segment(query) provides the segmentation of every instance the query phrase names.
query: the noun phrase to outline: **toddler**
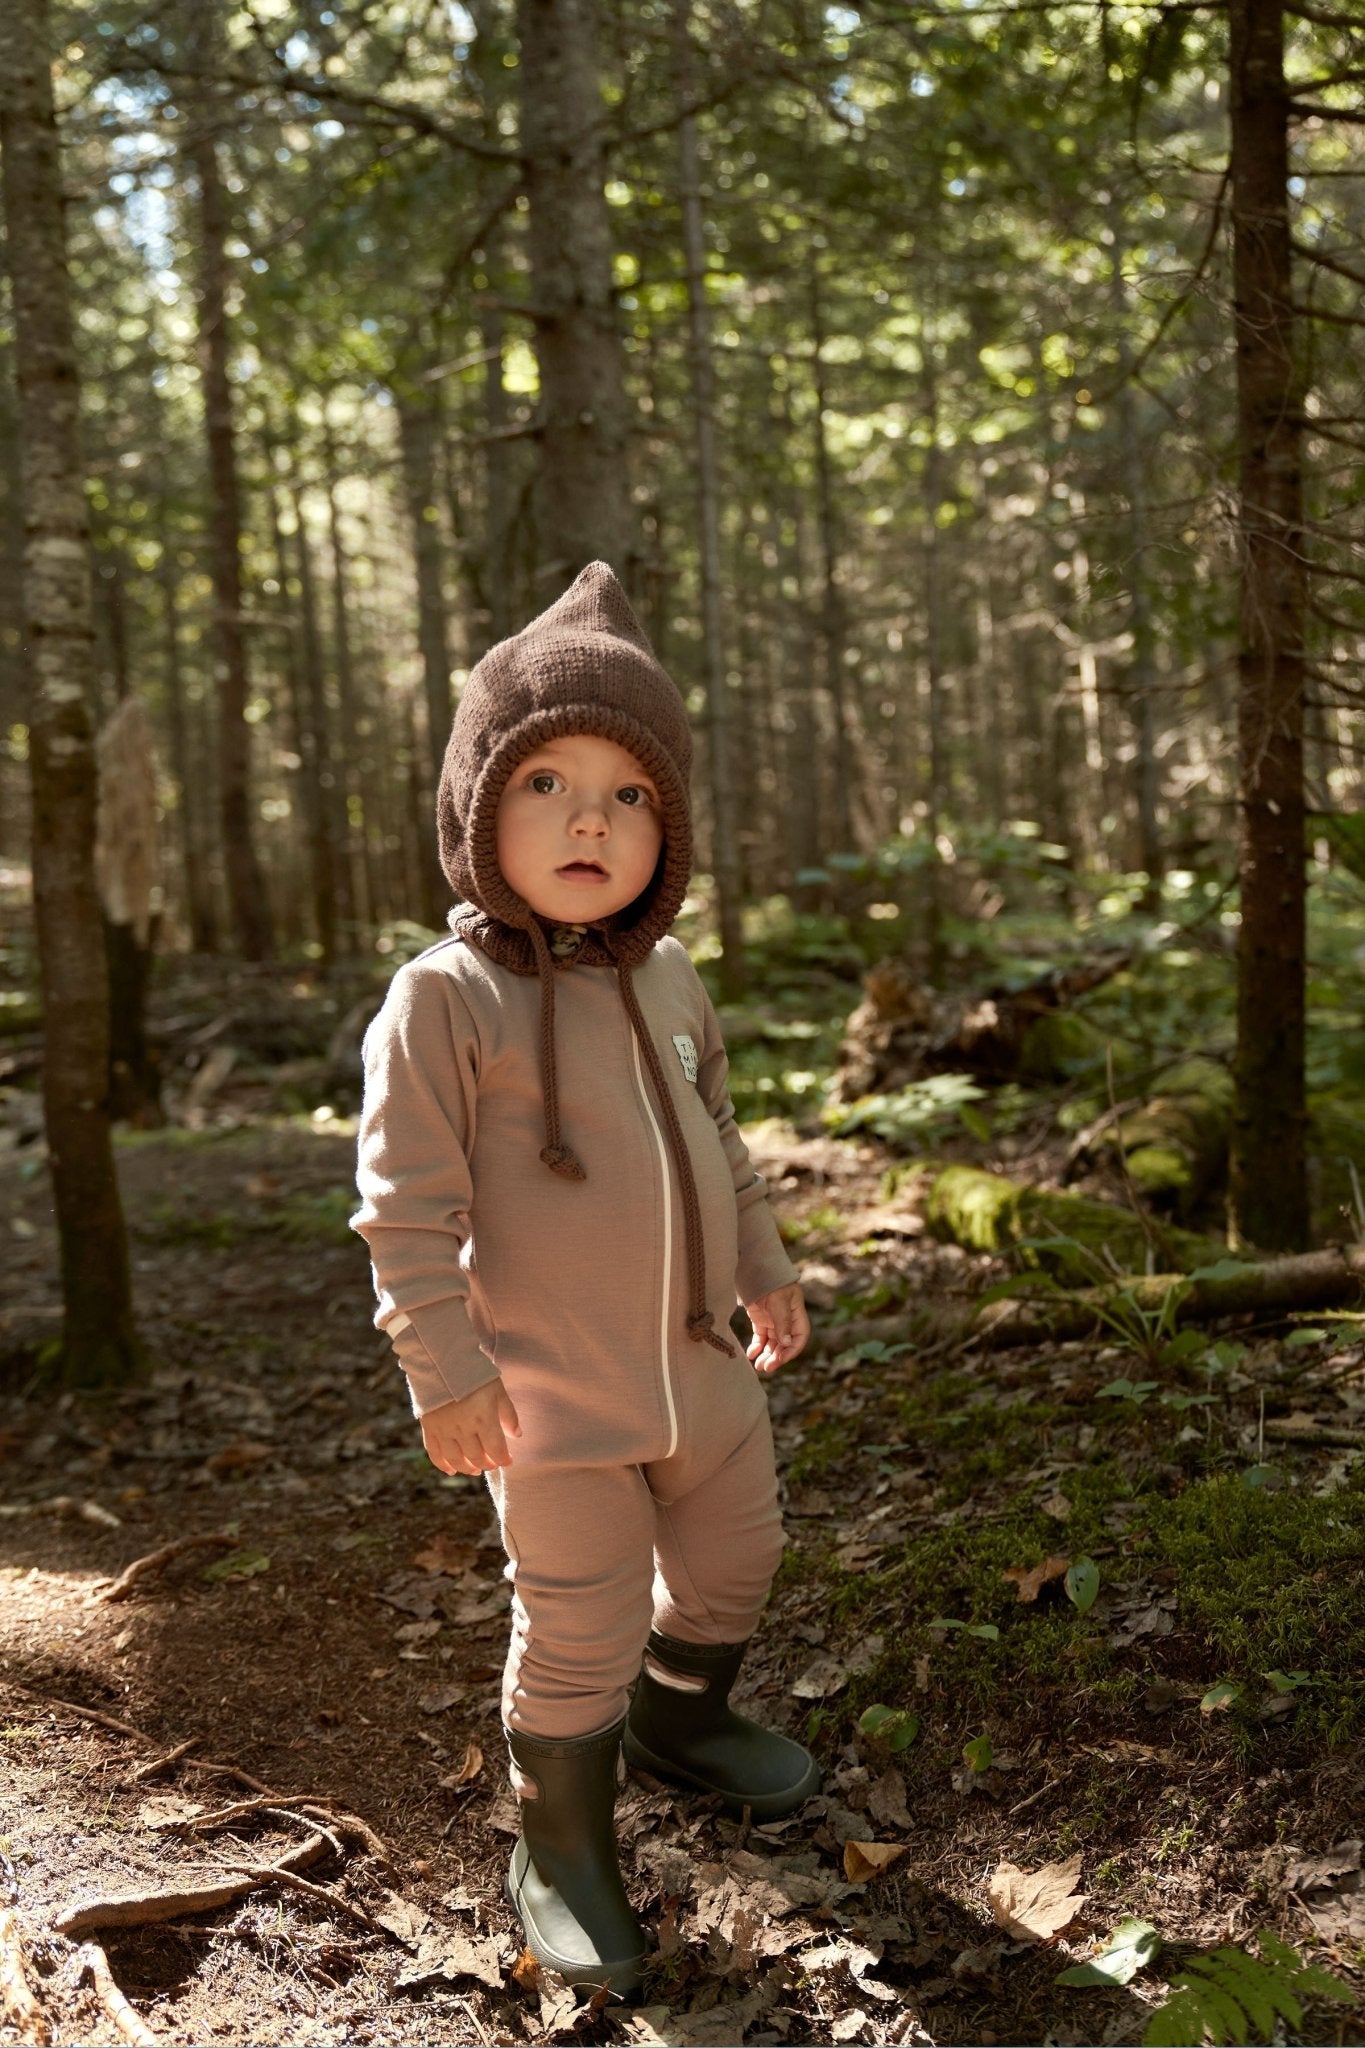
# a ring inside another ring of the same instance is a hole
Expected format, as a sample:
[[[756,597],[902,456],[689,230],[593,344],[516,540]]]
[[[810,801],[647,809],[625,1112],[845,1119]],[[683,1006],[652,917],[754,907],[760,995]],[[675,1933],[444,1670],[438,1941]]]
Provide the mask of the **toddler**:
[[[539,619],[483,656],[466,683],[447,749],[437,805],[442,865],[460,901],[448,937],[399,970],[367,1037],[355,1226],[371,1248],[381,1326],[395,1343],[431,1461],[445,1473],[486,1474],[500,1520],[514,1602],[502,1706],[522,1826],[506,1885],[535,1956],[574,1984],[638,1990],[645,1943],[621,1881],[613,1822],[618,1757],[766,1820],[791,1811],[817,1788],[816,1764],[802,1747],[732,1712],[727,1701],[782,1550],[771,1433],[758,1378],[798,1355],[810,1333],[800,1289],[735,1123],[718,1020],[682,945],[667,936],[690,879],[689,730],[682,697],[655,657],[611,569],[596,562]],[[738,1297],[754,1326],[746,1363],[728,1327]]]

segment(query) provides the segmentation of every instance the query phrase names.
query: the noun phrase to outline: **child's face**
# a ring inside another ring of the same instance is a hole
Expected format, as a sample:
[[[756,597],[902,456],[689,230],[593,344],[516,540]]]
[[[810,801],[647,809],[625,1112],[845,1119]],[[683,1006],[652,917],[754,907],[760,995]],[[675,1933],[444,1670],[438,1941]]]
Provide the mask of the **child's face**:
[[[653,875],[663,839],[661,807],[657,787],[632,754],[612,741],[589,735],[573,735],[546,743],[518,765],[501,797],[497,817],[497,857],[505,882],[540,916],[559,923],[594,923],[626,907],[644,890]]]

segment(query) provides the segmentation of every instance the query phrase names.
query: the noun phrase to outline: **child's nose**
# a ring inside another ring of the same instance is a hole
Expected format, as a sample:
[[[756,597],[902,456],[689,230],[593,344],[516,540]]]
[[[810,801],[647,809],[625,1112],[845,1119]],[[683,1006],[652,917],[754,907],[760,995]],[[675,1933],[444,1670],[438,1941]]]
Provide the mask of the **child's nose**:
[[[586,802],[578,807],[571,820],[571,830],[582,835],[593,836],[604,836],[609,828],[606,805],[596,802]]]

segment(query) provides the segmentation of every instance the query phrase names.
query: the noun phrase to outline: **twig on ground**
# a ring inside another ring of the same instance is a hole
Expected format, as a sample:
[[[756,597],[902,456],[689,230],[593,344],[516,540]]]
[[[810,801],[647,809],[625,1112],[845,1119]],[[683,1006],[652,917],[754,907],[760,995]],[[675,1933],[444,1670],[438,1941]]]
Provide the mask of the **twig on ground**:
[[[153,1739],[137,1728],[110,1715],[67,1701],[53,1698],[38,1692],[15,1680],[4,1680],[12,1689],[35,1701],[44,1708],[63,1711],[141,1742],[154,1748]]]
[[[281,1796],[253,1775],[239,1767],[191,1757],[184,1758],[185,1767],[210,1775],[228,1778],[253,1792],[262,1794],[269,1798],[277,1798]]]
[[[136,2048],[150,2048],[159,2038],[145,2023],[126,1998],[114,1979],[105,1953],[98,1944],[92,1942],[83,1945],[77,1953],[83,1972],[91,1978],[99,2004],[122,2038]]]
[[[190,1751],[199,1745],[201,1738],[194,1735],[161,1756],[151,1759],[135,1768],[129,1775],[129,1783],[138,1783],[147,1781],[172,1765],[184,1759]]]
[[[291,1822],[307,1831],[312,1828],[322,1835],[339,1862],[344,1860],[344,1851],[341,1840],[318,1818],[307,1819],[301,1814],[279,1805],[269,1805],[263,1808],[263,1812],[270,1817]]]
[[[51,2037],[47,2022],[27,1980],[17,1914],[11,1909],[4,1909],[0,1914],[0,2011],[16,2029],[21,2041],[46,2044]]]
[[[333,1909],[338,1910],[359,1922],[371,1933],[382,1935],[387,1934],[364,1908],[348,1900],[341,1894],[327,1887],[316,1885],[277,1864],[256,1864],[245,1863],[226,1866],[261,1884],[279,1883]]]
[[[127,1598],[134,1587],[142,1578],[160,1569],[179,1556],[193,1549],[206,1547],[231,1548],[237,1539],[222,1532],[209,1532],[185,1536],[163,1546],[157,1550],[132,1561],[114,1581],[93,1596],[102,1603],[113,1603]]]
[[[272,1864],[251,1866],[252,1874],[241,1874],[214,1884],[88,1899],[69,1908],[53,1922],[55,1930],[70,1937],[96,1927],[149,1925],[231,1904],[256,1889],[310,1866],[328,1852],[323,1836],[316,1834]]]
[[[61,1495],[40,1501],[24,1503],[6,1503],[0,1506],[0,1518],[15,1518],[33,1515],[50,1514],[86,1520],[104,1527],[118,1528],[123,1526],[120,1518],[96,1502],[65,1495]]]
[[[491,2048],[490,2037],[481,2023],[469,1999],[461,1995],[457,1997],[456,2001],[465,2011],[471,2023],[477,2031],[480,2041],[484,2044],[484,2048]]]
[[[396,1874],[396,1865],[385,1843],[367,1823],[349,1811],[338,1813],[332,1810],[330,1802],[307,1800],[295,1801],[297,1808],[306,1815],[326,1816],[332,1826],[343,1838],[358,1841],[391,1873]]]

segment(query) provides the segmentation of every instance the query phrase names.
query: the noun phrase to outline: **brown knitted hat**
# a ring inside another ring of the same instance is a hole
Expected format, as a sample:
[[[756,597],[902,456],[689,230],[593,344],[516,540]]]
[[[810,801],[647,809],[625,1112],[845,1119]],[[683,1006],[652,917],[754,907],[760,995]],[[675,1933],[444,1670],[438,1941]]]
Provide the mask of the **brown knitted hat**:
[[[664,839],[657,870],[643,895],[609,922],[610,933],[589,931],[575,957],[585,964],[643,960],[671,926],[685,895],[692,861],[688,785],[692,740],[682,696],[655,656],[611,567],[601,561],[587,565],[564,595],[519,633],[491,648],[470,673],[455,716],[439,787],[437,817],[442,866],[455,891],[479,913],[462,908],[451,915],[452,926],[514,972],[536,972],[535,916],[504,880],[495,857],[498,804],[512,772],[535,748],[553,739],[583,733],[611,740],[631,752],[656,783],[662,807]]]

